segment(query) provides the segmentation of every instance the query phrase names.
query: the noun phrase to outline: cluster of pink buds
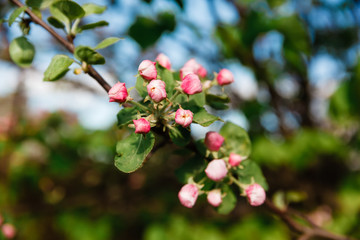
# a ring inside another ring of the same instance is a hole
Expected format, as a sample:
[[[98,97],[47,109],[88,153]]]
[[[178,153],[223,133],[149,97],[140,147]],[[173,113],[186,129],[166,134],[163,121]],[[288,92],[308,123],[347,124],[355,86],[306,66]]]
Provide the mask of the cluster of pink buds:
[[[14,238],[16,234],[16,230],[14,226],[12,224],[8,223],[4,223],[4,220],[2,216],[0,214],[0,225],[3,236],[7,239],[12,239]]]
[[[231,168],[237,168],[245,158],[238,154],[232,152],[229,156],[223,159],[214,159],[209,162],[205,170],[205,173],[208,178],[216,182],[220,182],[227,178],[231,180]],[[244,191],[247,197],[248,201],[251,206],[257,206],[261,205],[265,202],[266,196],[264,188],[260,185],[256,183],[249,184],[239,184]],[[189,208],[193,207],[199,194],[199,192],[202,193],[201,189],[201,185],[197,184],[187,184],[180,190],[179,195],[179,199],[181,203],[185,206]],[[211,131],[206,134],[204,142],[207,149],[213,152],[219,152],[225,140],[223,136],[216,132]],[[213,189],[207,193],[207,200],[212,206],[217,207],[221,205],[224,194],[222,194],[221,189]],[[184,205],[185,200],[184,196],[191,198],[191,204]],[[190,193],[189,187],[184,187],[189,185],[193,186]],[[192,198],[188,196],[194,196]]]
[[[208,89],[212,86],[211,82],[217,82],[221,86],[232,82],[233,78],[232,74],[229,70],[223,69],[216,75],[213,81],[204,79],[207,75],[207,70],[201,64],[197,63],[195,59],[191,59],[183,65],[180,71],[180,81],[175,89],[177,92],[171,94],[167,92],[165,82],[158,73],[158,65],[172,72],[171,63],[168,57],[161,52],[156,58],[156,62],[149,60],[144,60],[139,64],[138,71],[139,75],[144,80],[143,84],[147,91],[148,97],[145,98],[145,102],[151,99],[154,106],[146,106],[141,103],[133,102],[124,83],[118,82],[108,92],[110,102],[117,102],[122,104],[127,103],[134,105],[139,106],[143,109],[147,109],[147,114],[139,114],[139,118],[132,121],[135,128],[135,133],[144,134],[148,133],[153,126],[158,122],[162,123],[172,121],[185,128],[189,127],[193,120],[194,113],[189,110],[183,109],[178,105],[172,102],[179,94],[192,95],[203,92],[203,85]],[[174,96],[168,100],[169,94]]]

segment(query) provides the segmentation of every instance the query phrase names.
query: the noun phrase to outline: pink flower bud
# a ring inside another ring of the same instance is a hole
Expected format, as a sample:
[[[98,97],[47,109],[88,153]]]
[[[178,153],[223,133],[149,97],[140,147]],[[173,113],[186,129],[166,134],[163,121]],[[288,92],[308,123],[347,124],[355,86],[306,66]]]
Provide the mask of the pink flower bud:
[[[126,88],[125,83],[123,83],[117,82],[109,91],[108,93],[109,97],[109,102],[117,102],[121,103],[125,102],[128,96],[128,92]]]
[[[144,134],[148,133],[149,132],[151,127],[149,121],[145,120],[147,119],[141,118],[137,120],[133,120],[133,122],[135,126],[135,133]]]
[[[233,81],[234,83],[234,78],[232,73],[228,70],[227,69],[223,69],[218,73],[217,78],[217,80],[218,84],[222,86],[224,85],[231,84]]]
[[[222,202],[221,190],[219,189],[215,189],[211,191],[210,191],[207,196],[207,199],[210,204],[215,207],[218,207]]]
[[[166,98],[167,96],[167,94],[165,88],[165,82],[164,82],[160,80],[153,80],[147,85],[147,89],[148,93],[152,100],[156,101],[154,102],[159,102]]]
[[[199,64],[200,66],[197,72],[198,75],[203,78],[206,77],[207,73],[207,71],[203,66]]]
[[[163,67],[168,69],[169,71],[171,68],[171,63],[169,59],[165,54],[161,53],[156,57],[156,61]]]
[[[190,73],[184,77],[182,82],[181,87],[185,94],[191,95],[202,92],[202,85],[200,80],[198,76],[192,73]]]
[[[140,64],[138,68],[139,73],[144,79],[148,80],[152,80],[157,78],[157,71],[155,65],[156,63],[149,60],[143,60]]]
[[[16,234],[16,231],[15,227],[11,224],[10,224],[7,223],[2,226],[2,232],[5,237],[5,238],[10,239],[14,238]]]
[[[191,59],[185,63],[183,67],[180,71],[180,78],[183,79],[187,74],[192,73],[196,74],[201,77],[205,77],[207,75],[207,71],[206,70],[201,64],[197,63],[195,59]]]
[[[265,191],[262,186],[256,183],[255,183],[246,188],[245,193],[246,191],[247,198],[251,206],[258,206],[264,203],[265,199],[266,199],[266,195]]]
[[[205,140],[204,142],[208,149],[212,151],[218,151],[223,143],[224,141],[224,139],[219,133],[212,131],[206,133]]]
[[[193,113],[189,110],[185,110],[180,108],[180,109],[177,110],[175,114],[175,122],[180,125],[184,127],[188,127],[192,122],[193,118]]]
[[[188,208],[192,208],[194,205],[197,199],[198,195],[198,189],[196,185],[192,184],[185,184],[181,189],[178,194],[178,197],[182,205]]]
[[[191,73],[194,73],[193,69],[184,67],[180,69],[180,79],[183,80],[183,78],[187,75]]]
[[[227,175],[228,171],[225,161],[222,159],[215,159],[210,162],[205,170],[205,172],[208,178],[215,181],[219,181],[221,180]]]
[[[233,153],[231,153],[229,157],[229,164],[233,167],[235,167],[239,165],[240,164],[244,157],[243,157],[240,155]]]

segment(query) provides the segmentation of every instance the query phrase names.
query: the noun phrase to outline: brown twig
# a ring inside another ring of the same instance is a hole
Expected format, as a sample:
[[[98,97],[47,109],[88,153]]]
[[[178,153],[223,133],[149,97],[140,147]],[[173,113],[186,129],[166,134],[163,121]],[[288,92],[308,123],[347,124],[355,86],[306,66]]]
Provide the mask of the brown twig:
[[[39,25],[45,29],[47,31],[58,41],[66,48],[69,52],[74,53],[75,49],[75,46],[70,42],[66,39],[61,36],[52,28],[35,14],[34,14],[29,7],[25,11],[30,17],[33,22]],[[111,88],[111,87],[99,73],[90,65],[88,67],[88,74],[98,82],[103,88],[107,93]],[[23,3],[18,0],[8,0],[13,3],[19,7],[21,7],[25,6]]]
[[[335,234],[328,231],[317,226],[307,218],[305,218],[301,215],[300,215],[293,211],[286,209],[284,210],[277,207],[268,199],[265,201],[265,205],[268,210],[279,217],[289,228],[291,230],[299,235],[299,240],[305,240],[310,239],[314,237],[319,237],[327,239],[340,240],[355,240],[349,237]],[[295,221],[291,216],[294,215],[299,218],[300,218],[311,226],[306,226],[299,223]]]

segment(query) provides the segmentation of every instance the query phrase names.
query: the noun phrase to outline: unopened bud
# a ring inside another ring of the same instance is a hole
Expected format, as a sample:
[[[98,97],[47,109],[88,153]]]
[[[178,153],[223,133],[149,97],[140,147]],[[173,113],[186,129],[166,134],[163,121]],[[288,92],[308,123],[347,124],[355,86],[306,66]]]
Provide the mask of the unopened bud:
[[[192,208],[195,204],[198,197],[198,189],[196,185],[192,184],[185,184],[181,189],[178,194],[178,197],[182,205],[188,208]]]
[[[219,189],[215,189],[211,191],[207,194],[207,199],[210,204],[215,207],[218,207],[222,202],[221,190]]]
[[[262,186],[256,183],[253,184],[247,187],[245,191],[247,196],[248,202],[253,206],[257,206],[261,205],[265,202],[266,196],[265,190],[264,190]]]
[[[210,161],[206,169],[205,168],[205,172],[208,178],[214,181],[220,181],[227,175],[228,171],[225,161],[222,159],[217,159]]]

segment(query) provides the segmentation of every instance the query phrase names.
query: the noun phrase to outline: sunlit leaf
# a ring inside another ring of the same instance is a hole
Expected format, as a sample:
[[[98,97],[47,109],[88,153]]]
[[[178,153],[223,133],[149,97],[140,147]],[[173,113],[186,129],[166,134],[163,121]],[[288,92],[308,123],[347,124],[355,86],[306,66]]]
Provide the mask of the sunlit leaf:
[[[131,135],[117,143],[116,152],[117,154],[115,158],[115,165],[121,172],[129,173],[134,171],[141,167],[146,157],[151,151],[153,147],[155,142],[155,136],[150,132],[145,135],[133,133]]]
[[[74,61],[74,60],[65,55],[57,55],[53,57],[50,64],[46,70],[44,74],[44,81],[53,81],[57,80],[61,78],[70,70],[69,67]]]
[[[11,59],[18,65],[22,67],[29,67],[31,64],[33,60],[35,53],[35,49],[33,45],[24,37],[22,37],[24,36],[13,39],[9,47],[9,51]]]

